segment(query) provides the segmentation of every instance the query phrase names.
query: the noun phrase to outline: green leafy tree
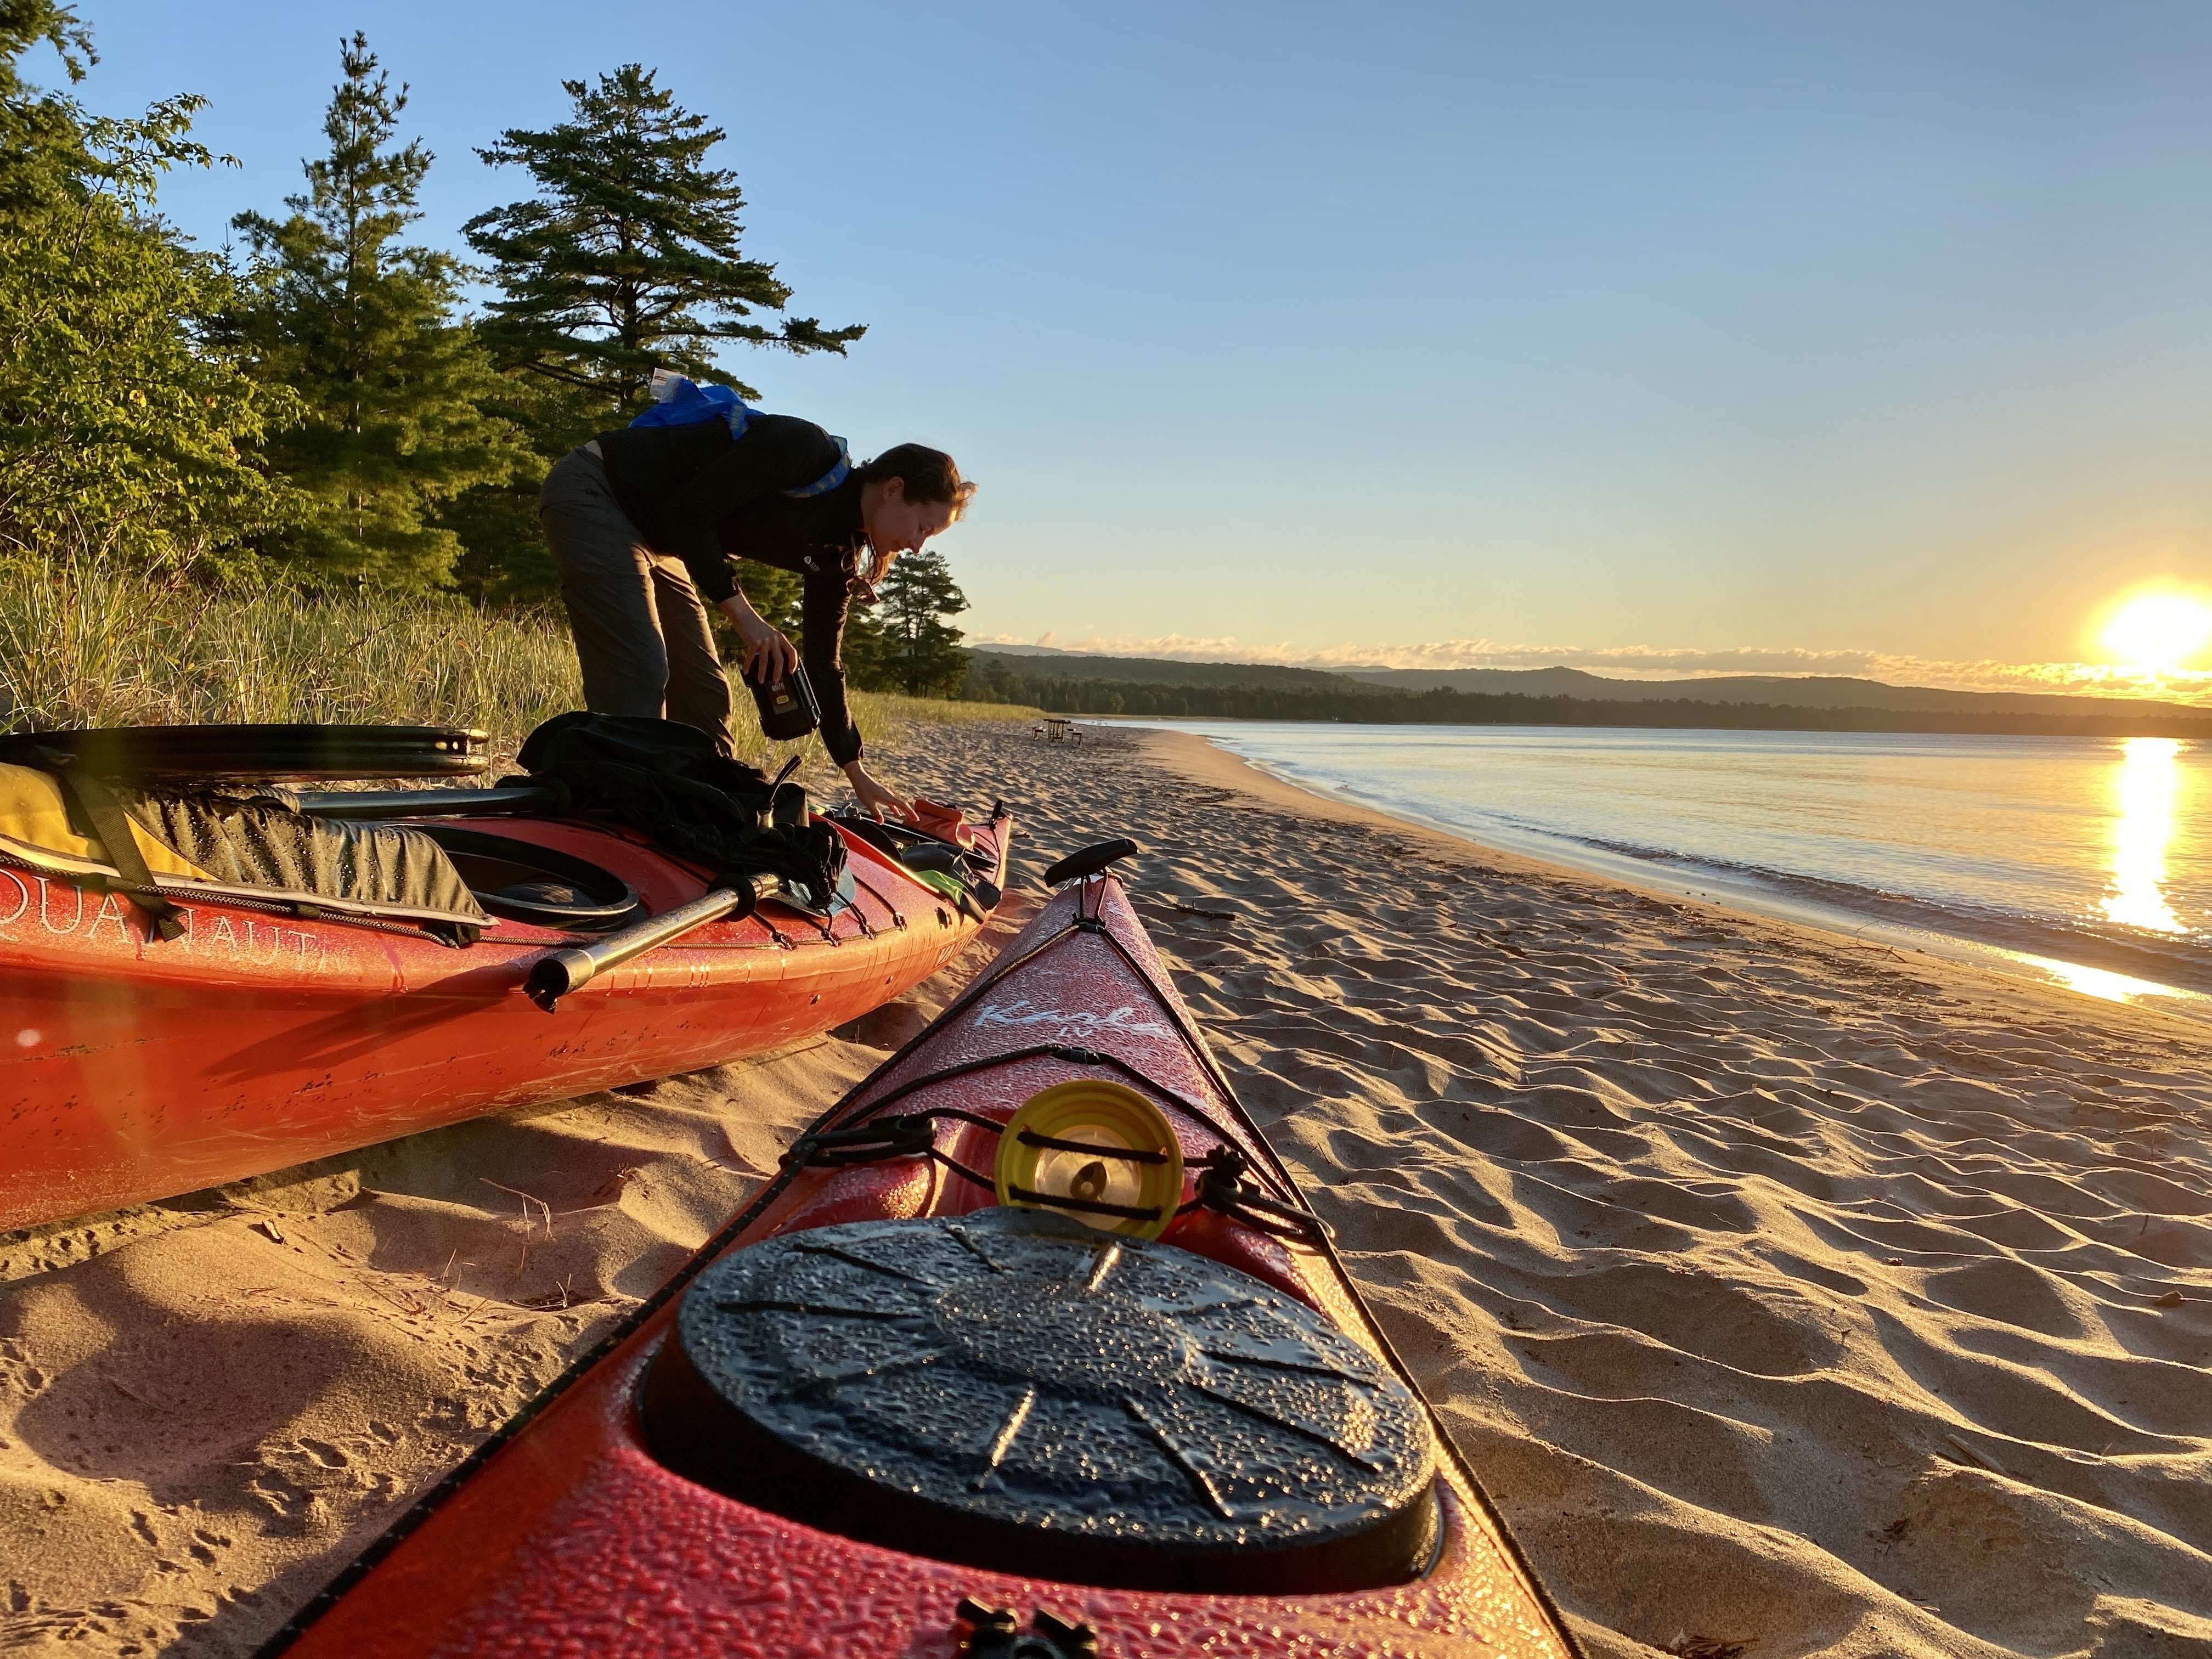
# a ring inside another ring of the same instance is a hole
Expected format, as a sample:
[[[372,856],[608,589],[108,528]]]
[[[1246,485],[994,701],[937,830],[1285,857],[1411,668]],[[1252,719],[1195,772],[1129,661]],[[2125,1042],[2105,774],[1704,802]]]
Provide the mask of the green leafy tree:
[[[708,166],[708,153],[726,134],[680,107],[649,71],[633,63],[596,82],[563,82],[574,106],[572,118],[542,132],[512,129],[479,155],[494,166],[522,166],[537,185],[533,198],[480,214],[464,228],[471,246],[488,264],[505,297],[491,303],[483,331],[503,367],[550,380],[578,393],[580,413],[599,424],[643,404],[652,371],[660,367],[754,393],[715,360],[716,350],[731,343],[840,356],[864,327],[823,328],[816,319],[786,318],[772,329],[753,313],[783,312],[792,295],[770,264],[741,257],[743,196],[733,173]]]
[[[926,548],[898,556],[878,587],[878,602],[872,614],[856,608],[847,625],[845,653],[854,682],[863,689],[902,690],[915,696],[953,697],[968,672],[969,656],[959,646],[963,633],[942,619],[969,608],[939,550]]]
[[[286,199],[292,214],[282,221],[248,212],[233,221],[252,246],[251,295],[237,313],[237,328],[264,380],[294,387],[306,405],[306,422],[271,442],[272,461],[313,503],[306,520],[279,538],[275,549],[324,572],[415,588],[447,584],[464,547],[459,533],[438,518],[441,507],[475,486],[501,484],[534,463],[520,429],[486,408],[505,391],[489,356],[468,322],[453,320],[463,270],[451,255],[397,241],[419,217],[417,194],[434,158],[419,143],[393,143],[408,89],[393,90],[362,33],[341,46],[341,74],[324,121],[328,152],[303,164],[308,190]]]
[[[70,7],[43,0],[0,0],[0,552],[20,557],[94,553],[179,572],[237,568],[252,562],[241,544],[289,514],[289,493],[255,465],[255,452],[269,428],[289,421],[295,404],[288,391],[256,385],[213,327],[232,296],[221,262],[191,247],[155,214],[155,185],[170,167],[211,166],[217,159],[189,136],[202,99],[166,99],[134,119],[94,116],[70,94],[40,88],[22,77],[21,59],[41,43],[52,46],[73,84],[97,61],[88,32]]]

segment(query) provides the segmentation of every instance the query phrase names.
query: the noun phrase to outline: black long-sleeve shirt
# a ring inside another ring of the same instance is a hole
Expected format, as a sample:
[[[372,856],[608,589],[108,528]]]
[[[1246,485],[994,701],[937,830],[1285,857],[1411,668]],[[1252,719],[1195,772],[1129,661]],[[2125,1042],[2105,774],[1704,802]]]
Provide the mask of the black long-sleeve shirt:
[[[819,495],[795,498],[782,492],[817,483],[834,469],[842,452],[821,427],[793,416],[754,415],[740,439],[720,420],[680,427],[634,428],[599,434],[598,443],[616,498],[649,547],[682,559],[703,599],[717,604],[737,590],[731,557],[749,558],[798,574],[802,579],[802,657],[822,708],[824,746],[841,766],[860,758],[862,740],[850,717],[839,646],[864,540],[858,476]]]

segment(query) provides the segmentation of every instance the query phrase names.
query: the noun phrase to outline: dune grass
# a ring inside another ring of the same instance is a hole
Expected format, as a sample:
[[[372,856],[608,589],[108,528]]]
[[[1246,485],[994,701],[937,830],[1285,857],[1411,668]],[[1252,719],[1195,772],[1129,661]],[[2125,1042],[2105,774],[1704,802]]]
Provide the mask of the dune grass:
[[[495,758],[505,763],[530,729],[553,714],[581,706],[579,670],[565,619],[552,606],[484,610],[456,597],[374,592],[308,598],[287,588],[232,593],[149,578],[95,558],[64,558],[47,562],[0,562],[0,731],[150,724],[299,721],[420,724],[480,727],[491,734]],[[864,737],[890,737],[909,723],[1030,718],[1030,708],[856,691],[851,701]],[[750,701],[740,696],[738,745],[782,760],[796,750],[817,759],[820,744],[768,745],[752,725]]]

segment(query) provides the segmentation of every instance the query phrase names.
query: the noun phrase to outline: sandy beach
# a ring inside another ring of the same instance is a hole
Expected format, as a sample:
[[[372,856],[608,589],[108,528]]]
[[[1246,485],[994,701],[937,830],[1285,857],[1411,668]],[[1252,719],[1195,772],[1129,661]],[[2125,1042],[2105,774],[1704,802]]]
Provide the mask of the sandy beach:
[[[1003,795],[1021,815],[1016,890],[1075,845],[1127,833],[1147,849],[1129,871],[1139,909],[1246,1103],[1311,1193],[1378,1312],[1594,1656],[2082,1656],[2170,1659],[2212,1653],[2212,1095],[2202,1027],[1915,955],[1605,884],[1304,793],[1185,736],[1123,730],[1050,746],[1013,727],[921,728],[878,749],[886,778],[978,808]],[[1028,913],[1019,892],[969,956],[902,1004],[781,1055],[421,1135],[240,1188],[0,1239],[0,1652],[243,1654],[726,1219],[769,1170],[787,1138],[955,994]]]

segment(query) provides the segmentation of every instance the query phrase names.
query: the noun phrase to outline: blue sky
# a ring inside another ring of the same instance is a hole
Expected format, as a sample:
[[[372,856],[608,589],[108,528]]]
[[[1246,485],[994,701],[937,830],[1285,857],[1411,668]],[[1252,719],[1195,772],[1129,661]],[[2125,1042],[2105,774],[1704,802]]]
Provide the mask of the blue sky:
[[[755,354],[739,367],[775,409],[812,416],[866,452],[909,437],[949,447],[983,486],[972,519],[946,539],[979,635],[1376,660],[1583,660],[1632,669],[1779,665],[2001,681],[2008,665],[2071,662],[2100,605],[2143,580],[2212,586],[2212,9],[2196,4],[1854,3],[876,5],[88,3],[103,61],[82,92],[112,111],[184,89],[213,100],[201,132],[244,168],[176,182],[168,211],[210,240],[240,208],[276,209],[315,141],[342,33],[358,26],[414,96],[407,121],[436,150],[424,237],[450,242],[468,215],[522,191],[471,153],[504,128],[560,119],[562,81],[639,60],[721,126],[750,199],[749,252],[777,263],[803,314],[871,326],[847,362]]]

